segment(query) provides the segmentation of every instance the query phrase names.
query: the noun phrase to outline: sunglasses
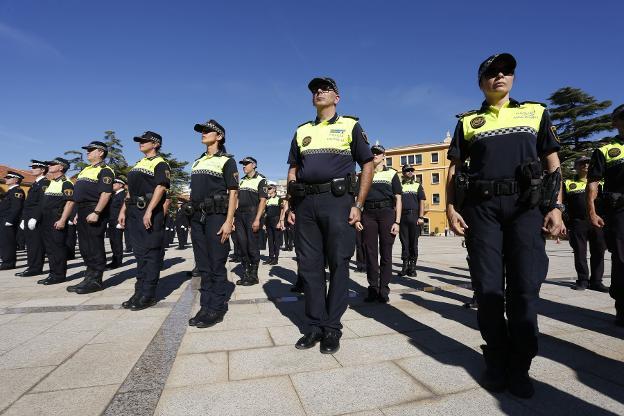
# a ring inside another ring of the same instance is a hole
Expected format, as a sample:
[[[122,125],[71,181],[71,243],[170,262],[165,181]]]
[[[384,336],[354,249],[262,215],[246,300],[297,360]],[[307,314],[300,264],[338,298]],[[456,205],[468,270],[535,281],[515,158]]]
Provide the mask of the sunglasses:
[[[319,91],[325,93],[331,91],[335,91],[333,87],[329,85],[322,85],[318,87],[317,87],[313,94],[317,94]]]
[[[511,70],[502,68],[494,68],[492,69],[488,69],[488,70],[484,72],[483,77],[488,79],[497,77],[499,73],[501,73],[505,76],[513,76],[515,71]]]
[[[149,139],[142,139],[138,141],[140,142],[138,143],[142,144],[149,143],[153,141]]]

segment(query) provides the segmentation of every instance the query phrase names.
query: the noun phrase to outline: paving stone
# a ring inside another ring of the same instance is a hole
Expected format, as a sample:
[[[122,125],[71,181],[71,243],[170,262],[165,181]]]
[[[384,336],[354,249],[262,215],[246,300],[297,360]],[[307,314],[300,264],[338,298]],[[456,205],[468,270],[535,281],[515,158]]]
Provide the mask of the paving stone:
[[[0,326],[10,322],[19,318],[23,315],[21,314],[0,314]]]
[[[251,380],[169,389],[165,389],[156,410],[155,415],[185,415],[245,416],[262,415],[270,416],[277,415],[305,415],[288,376],[255,380]]]
[[[209,328],[203,328],[189,327],[187,332],[210,332],[217,331],[242,330],[271,327],[271,326],[292,325],[293,323],[289,318],[282,316],[273,316],[275,315],[266,316],[260,315],[254,319],[250,319],[249,316],[245,316],[243,315],[228,317],[229,313],[223,322]]]
[[[151,340],[162,324],[166,316],[144,316],[135,314],[126,318],[119,318],[111,325],[99,333],[89,344],[102,343],[113,343],[117,342],[132,343],[146,342]]]
[[[3,415],[10,416],[21,416],[25,415],[34,416],[92,416],[100,415],[117,390],[118,386],[114,385],[59,391],[24,395],[7,410]]]
[[[296,374],[291,376],[292,380],[306,411],[310,414],[319,415],[331,415],[375,409],[407,401],[425,398],[431,396],[431,392],[426,389],[393,363],[386,362],[359,366]]]
[[[217,353],[180,355],[177,356],[170,373],[166,386],[168,388],[191,386],[224,382],[228,381],[228,352],[215,352]]]
[[[29,323],[54,322],[59,322],[69,318],[77,312],[74,311],[68,311],[64,312],[56,312],[34,313],[29,313],[19,314],[18,316],[19,318],[13,323]]]
[[[352,339],[347,339],[341,340],[341,347],[339,351],[332,355],[344,366],[375,362],[385,361],[398,359],[406,357],[423,355],[422,349],[416,346],[410,341],[410,337],[402,334],[393,334],[391,335],[385,335]]]
[[[63,332],[86,331],[99,331],[114,323],[125,311],[123,310],[106,310],[84,311],[78,312],[67,319],[50,328],[49,332]]]
[[[0,332],[0,350],[9,350],[35,337],[55,324],[55,322],[41,322],[21,323],[14,321],[1,327]]]
[[[0,370],[0,412],[16,400],[56,367],[49,366],[47,367],[41,367],[14,369]]]
[[[231,330],[204,332],[197,332],[189,333],[184,337],[180,347],[179,353],[184,354],[246,349],[272,346],[273,343],[266,328],[257,328],[255,329]]]
[[[289,346],[284,346],[247,350],[235,351],[229,352],[229,375],[231,380],[235,380],[291,374],[299,372],[335,368],[340,366],[336,360],[330,355],[326,354],[320,354],[318,346],[307,350],[298,350],[292,345]]]

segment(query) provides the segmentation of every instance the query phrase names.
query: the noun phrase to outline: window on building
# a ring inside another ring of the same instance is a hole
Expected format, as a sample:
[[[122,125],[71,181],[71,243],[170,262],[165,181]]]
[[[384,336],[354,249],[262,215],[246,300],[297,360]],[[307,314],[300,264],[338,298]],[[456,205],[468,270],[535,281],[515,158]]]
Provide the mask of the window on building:
[[[387,167],[391,167],[392,165],[392,158],[390,157],[386,157],[386,165]]]
[[[438,163],[439,161],[439,159],[438,152],[435,152],[431,154],[431,163]]]
[[[415,164],[418,165],[422,164],[422,155],[420,154],[414,155],[415,157]]]
[[[440,180],[440,174],[438,173],[432,173],[432,184],[439,184]]]
[[[415,180],[420,183],[423,183],[423,175],[421,174],[416,174],[415,176]]]
[[[407,164],[407,156],[401,156],[400,159],[400,163],[402,166],[406,164]]]
[[[408,158],[408,163],[411,165],[415,164],[414,163],[414,155],[409,155]]]
[[[437,205],[441,204],[440,203],[440,194],[438,193],[434,193],[432,196],[432,204]]]

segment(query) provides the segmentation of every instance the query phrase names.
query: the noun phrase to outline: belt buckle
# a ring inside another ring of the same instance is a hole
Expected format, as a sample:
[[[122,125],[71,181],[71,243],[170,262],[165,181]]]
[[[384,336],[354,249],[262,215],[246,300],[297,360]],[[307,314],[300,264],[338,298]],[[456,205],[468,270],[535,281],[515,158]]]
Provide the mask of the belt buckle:
[[[142,210],[148,205],[143,197],[138,197],[136,201],[136,207]]]

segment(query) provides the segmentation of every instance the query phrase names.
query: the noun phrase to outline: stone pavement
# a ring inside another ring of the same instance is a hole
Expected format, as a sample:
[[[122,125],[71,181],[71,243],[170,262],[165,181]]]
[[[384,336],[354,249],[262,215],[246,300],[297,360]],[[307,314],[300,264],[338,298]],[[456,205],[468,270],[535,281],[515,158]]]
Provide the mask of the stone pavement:
[[[185,275],[192,267],[192,250],[169,249],[159,288],[160,303],[156,307],[137,312],[122,310],[119,305],[133,293],[135,259],[127,254],[123,268],[105,273],[106,290],[86,296],[65,292],[69,283],[48,287],[34,284],[38,278],[16,278],[13,271],[0,271],[0,415],[299,415],[528,414],[547,415],[624,414],[624,329],[613,327],[614,304],[607,294],[569,290],[574,274],[569,244],[548,242],[551,269],[540,300],[540,353],[530,373],[537,381],[537,394],[532,400],[518,400],[506,393],[493,395],[477,386],[483,363],[479,348],[482,341],[476,326],[476,312],[461,306],[472,297],[464,253],[459,238],[423,237],[417,278],[394,278],[390,304],[370,305],[361,303],[366,286],[365,274],[352,272],[351,304],[344,317],[344,333],[339,353],[323,356],[316,348],[301,352],[293,347],[302,329],[304,301],[288,292],[296,277],[293,253],[283,252],[278,266],[260,266],[261,285],[235,288],[224,323],[207,329],[188,328],[187,319],[198,310],[196,284]],[[71,261],[69,275],[75,281],[81,277],[81,261]],[[236,281],[240,266],[230,264],[230,281]],[[399,242],[395,246],[395,268],[400,267]],[[25,253],[20,253],[20,264],[24,263]]]

